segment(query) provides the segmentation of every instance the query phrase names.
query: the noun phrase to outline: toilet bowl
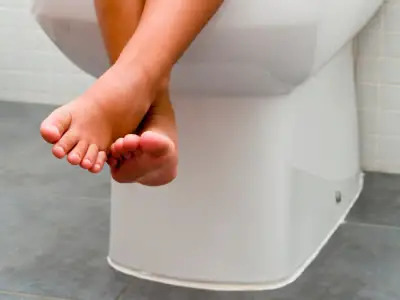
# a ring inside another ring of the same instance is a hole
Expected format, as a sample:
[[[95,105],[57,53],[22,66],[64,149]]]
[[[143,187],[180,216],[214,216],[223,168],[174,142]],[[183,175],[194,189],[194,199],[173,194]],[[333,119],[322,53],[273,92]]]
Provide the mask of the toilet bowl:
[[[343,220],[362,190],[363,176],[360,170],[352,40],[382,4],[383,0],[226,0],[220,10],[176,65],[172,77],[172,101],[176,111],[180,140],[180,162],[178,179],[166,186],[151,188],[135,184],[120,184],[112,182],[111,220],[109,264],[119,271],[145,279],[189,287],[218,290],[259,290],[279,288],[295,280],[313,260]],[[54,42],[70,59],[88,73],[98,77],[108,66],[91,1],[69,0],[66,6],[62,0],[37,0],[34,11],[40,24]]]

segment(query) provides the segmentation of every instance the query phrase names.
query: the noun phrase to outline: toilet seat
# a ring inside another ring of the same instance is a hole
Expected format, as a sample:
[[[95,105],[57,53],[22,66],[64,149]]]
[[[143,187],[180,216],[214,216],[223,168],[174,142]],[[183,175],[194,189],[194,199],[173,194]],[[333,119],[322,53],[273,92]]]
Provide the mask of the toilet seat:
[[[172,90],[181,94],[216,96],[269,96],[287,94],[317,71],[364,26],[383,0],[342,0],[338,1],[326,0],[252,0],[243,5],[243,0],[226,0],[220,10],[200,34],[175,67],[172,76]],[[98,76],[108,68],[108,60],[97,24],[96,14],[91,0],[35,0],[33,10],[39,22],[47,33],[69,58],[90,74]]]

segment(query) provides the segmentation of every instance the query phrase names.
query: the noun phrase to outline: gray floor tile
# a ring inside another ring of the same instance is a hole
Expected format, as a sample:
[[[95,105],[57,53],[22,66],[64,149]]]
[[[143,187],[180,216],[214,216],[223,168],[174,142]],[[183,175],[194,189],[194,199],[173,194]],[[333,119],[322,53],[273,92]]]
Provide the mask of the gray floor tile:
[[[23,189],[30,193],[54,195],[67,195],[70,197],[76,197],[109,198],[110,190],[110,178],[106,169],[101,175],[94,175],[77,167],[70,166],[65,160],[58,160],[51,155],[51,147],[42,140],[39,133],[39,127],[42,120],[53,108],[49,106],[41,105],[13,103],[0,102],[0,136],[2,141],[0,149],[0,186],[1,190],[6,187],[14,190]]]
[[[120,300],[279,300],[400,300],[399,272],[400,268],[400,229],[356,224],[365,223],[400,226],[400,176],[377,174],[367,174],[364,192],[348,218],[350,222],[342,226],[309,269],[294,284],[275,292],[237,293],[210,292],[173,287],[125,277],[112,271],[105,262],[108,247],[110,176],[105,172],[97,177],[52,157],[49,146],[41,140],[38,130],[41,120],[54,108],[50,106],[0,102],[0,137],[2,141],[0,148],[0,217],[2,221],[0,228],[0,300],[48,299],[43,296],[78,300],[106,300],[116,299],[120,293],[126,289]],[[19,295],[2,294],[1,290],[23,293]],[[36,299],[24,294],[39,295]]]
[[[368,173],[366,177],[365,186],[360,198],[350,213],[348,219],[349,222],[356,222],[372,224],[385,225],[400,227],[400,175],[394,175],[374,173]]]
[[[44,299],[36,298],[20,296],[4,295],[0,294],[0,299],[3,300],[42,300]]]
[[[0,227],[0,290],[15,291],[24,293],[75,299],[90,300],[115,299],[126,285],[126,278],[113,272],[108,266],[105,260],[108,248],[109,212],[109,177],[106,171],[98,177],[52,157],[49,146],[42,142],[38,130],[41,120],[52,109],[46,106],[0,103],[0,135],[2,142],[0,149],[0,219],[2,223]]]
[[[22,296],[13,295],[1,294],[0,292],[0,299],[3,300],[48,300],[46,299],[36,297]]]
[[[126,285],[126,279],[118,275],[109,268],[105,260],[108,248],[109,208],[108,200],[103,199],[58,197],[29,194],[20,191],[9,193],[5,191],[0,195],[0,218],[2,222],[0,229],[0,289],[28,293],[86,300],[114,299]]]
[[[16,102],[12,102],[0,101],[0,119],[11,119],[30,120],[34,120],[35,122],[40,121],[52,111],[53,111],[56,106],[31,103]]]
[[[316,260],[300,279],[293,284],[280,290],[272,292],[256,292],[234,293],[201,291],[179,288],[136,280],[121,299],[123,300],[231,300],[395,300],[400,299],[399,271],[400,267],[400,230],[396,230],[378,227],[361,226],[354,224],[347,224],[341,228]]]
[[[48,297],[35,295],[23,294],[16,294],[5,292],[0,291],[0,299],[3,300],[69,300],[71,299],[60,298]]]

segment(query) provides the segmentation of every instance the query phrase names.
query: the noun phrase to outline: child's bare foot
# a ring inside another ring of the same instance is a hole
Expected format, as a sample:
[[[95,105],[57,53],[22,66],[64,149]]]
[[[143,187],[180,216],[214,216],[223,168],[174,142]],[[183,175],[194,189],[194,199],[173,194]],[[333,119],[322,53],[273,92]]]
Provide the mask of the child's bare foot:
[[[172,140],[163,134],[152,131],[146,131],[140,136],[131,134],[117,140],[113,147],[113,156],[110,160],[112,178],[121,183],[127,183],[136,182],[150,186],[157,186],[166,184],[172,181],[176,176],[176,162],[177,158],[176,153],[175,146]],[[119,155],[119,159],[113,158]]]
[[[78,165],[95,173],[100,172],[106,160],[106,152],[116,139],[134,131],[140,123],[151,105],[156,93],[150,81],[139,73],[135,76],[110,69],[83,95],[75,100],[57,109],[47,118],[43,122],[40,129],[43,138],[48,142],[54,144],[52,151],[57,158],[62,158],[66,156],[69,162],[74,165]]]
[[[140,135],[130,134],[117,140],[111,147],[111,152],[112,156],[108,162],[110,164],[112,177],[117,181],[123,183],[137,182],[149,186],[157,186],[166,184],[170,182],[176,177],[177,169],[178,157],[175,119],[173,109],[168,98],[168,92],[167,90],[160,93],[160,97],[156,100],[146,116]]]

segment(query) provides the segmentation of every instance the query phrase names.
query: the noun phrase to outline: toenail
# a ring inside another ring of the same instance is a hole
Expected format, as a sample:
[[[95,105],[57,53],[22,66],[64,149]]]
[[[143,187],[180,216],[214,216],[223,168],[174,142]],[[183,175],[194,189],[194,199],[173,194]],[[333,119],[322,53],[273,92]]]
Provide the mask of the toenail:
[[[57,134],[59,134],[59,130],[56,126],[52,126],[48,128],[50,129],[50,130]]]
[[[80,158],[81,157],[77,154],[72,154],[70,158],[72,159],[76,159],[79,160]]]
[[[65,153],[64,149],[60,146],[56,146],[54,149],[54,151],[59,153],[62,154],[60,153]]]
[[[96,170],[100,169],[100,165],[98,164],[96,164],[95,167]]]

